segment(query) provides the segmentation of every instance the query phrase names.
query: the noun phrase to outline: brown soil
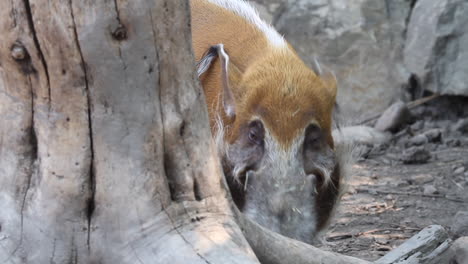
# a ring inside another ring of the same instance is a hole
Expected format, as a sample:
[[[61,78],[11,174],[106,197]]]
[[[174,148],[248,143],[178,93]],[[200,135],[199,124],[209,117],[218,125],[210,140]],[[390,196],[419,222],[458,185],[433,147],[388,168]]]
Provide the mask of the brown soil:
[[[440,127],[444,131],[442,141],[434,143],[426,143],[424,147],[429,150],[432,156],[428,163],[409,165],[400,161],[401,155],[406,148],[405,144],[412,134],[423,133],[426,129],[422,128],[416,133],[404,133],[389,146],[382,150],[372,151],[368,158],[358,161],[353,167],[354,176],[349,181],[350,188],[343,198],[334,220],[324,237],[324,241],[319,247],[336,252],[369,260],[375,260],[384,255],[427,226],[435,224],[444,226],[449,231],[455,214],[461,210],[468,210],[468,135],[456,134],[455,137],[462,142],[453,146],[445,139],[454,138],[449,128],[438,126],[436,122],[432,127]],[[465,167],[462,173],[460,167]]]

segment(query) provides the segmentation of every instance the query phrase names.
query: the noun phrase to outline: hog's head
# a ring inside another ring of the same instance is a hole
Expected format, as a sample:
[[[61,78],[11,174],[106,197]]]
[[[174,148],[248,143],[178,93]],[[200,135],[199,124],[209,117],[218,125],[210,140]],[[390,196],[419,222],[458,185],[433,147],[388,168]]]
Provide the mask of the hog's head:
[[[332,114],[335,103],[336,91],[336,81],[332,74],[322,73],[319,69],[311,70],[292,51],[285,51],[272,53],[256,61],[241,73],[231,65],[223,50],[219,51],[222,65],[226,66],[222,73],[225,79],[222,99],[223,117],[215,131],[221,140],[221,153],[224,171],[235,202],[240,209],[251,219],[272,230],[295,239],[310,243],[318,231],[326,225],[337,198],[340,185],[340,168],[332,136]],[[228,72],[235,74],[236,78],[228,77]]]

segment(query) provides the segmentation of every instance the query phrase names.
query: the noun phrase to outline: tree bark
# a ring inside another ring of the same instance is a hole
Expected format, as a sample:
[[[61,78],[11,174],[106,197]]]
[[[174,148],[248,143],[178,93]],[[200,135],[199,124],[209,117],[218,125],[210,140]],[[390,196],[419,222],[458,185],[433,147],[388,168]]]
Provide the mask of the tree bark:
[[[222,173],[211,140],[203,94],[196,80],[190,37],[188,1],[59,1],[25,0],[21,1],[3,1],[0,13],[1,50],[0,55],[0,209],[0,263],[214,263],[222,257],[224,263],[259,263],[235,222],[221,177]]]

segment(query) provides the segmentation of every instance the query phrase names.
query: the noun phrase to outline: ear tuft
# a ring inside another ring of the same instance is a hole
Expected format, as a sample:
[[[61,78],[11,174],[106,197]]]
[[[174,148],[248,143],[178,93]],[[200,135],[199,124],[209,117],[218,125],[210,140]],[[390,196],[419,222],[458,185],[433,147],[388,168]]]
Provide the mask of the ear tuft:
[[[336,98],[337,88],[337,80],[335,74],[328,68],[320,65],[316,56],[314,56],[313,59],[311,67],[315,74],[323,81],[325,85],[328,89],[332,98]]]
[[[208,70],[211,65],[216,58],[219,57],[221,64],[221,76],[223,89],[222,102],[225,113],[228,118],[235,118],[236,112],[235,103],[232,91],[229,82],[229,55],[225,52],[223,44],[218,44],[211,47],[207,51],[203,56],[201,60],[196,65],[198,77],[199,77]]]
[[[229,65],[229,55],[225,52],[223,44],[218,44],[214,46],[216,49],[219,57],[221,61],[221,75],[223,87],[223,106],[226,114],[228,118],[234,118],[236,114],[235,104],[233,94],[231,88],[229,84],[229,71],[228,73]]]
[[[324,72],[321,76],[322,79],[327,87],[329,91],[331,96],[335,99],[337,94],[337,79],[335,75],[331,70],[327,69],[326,68]]]
[[[317,76],[321,76],[323,72],[322,73],[322,69],[316,57],[314,55],[311,67],[314,72]]]
[[[199,77],[205,73],[210,67],[214,60],[215,58],[216,60],[217,55],[216,48],[215,50],[212,46],[211,48],[207,50],[200,60],[198,61],[196,65],[197,75]]]

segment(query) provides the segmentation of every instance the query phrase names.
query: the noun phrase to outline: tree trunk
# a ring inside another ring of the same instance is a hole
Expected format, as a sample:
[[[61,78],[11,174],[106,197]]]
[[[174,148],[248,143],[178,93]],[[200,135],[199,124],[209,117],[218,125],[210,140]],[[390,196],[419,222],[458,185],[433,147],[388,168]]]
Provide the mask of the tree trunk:
[[[149,1],[59,1],[26,0],[22,1],[3,1],[0,11],[0,117],[0,263],[213,263],[222,256],[226,263],[257,263],[256,258],[235,222],[221,177],[222,173],[211,140],[203,94],[196,80],[191,49],[188,2],[167,0]]]

